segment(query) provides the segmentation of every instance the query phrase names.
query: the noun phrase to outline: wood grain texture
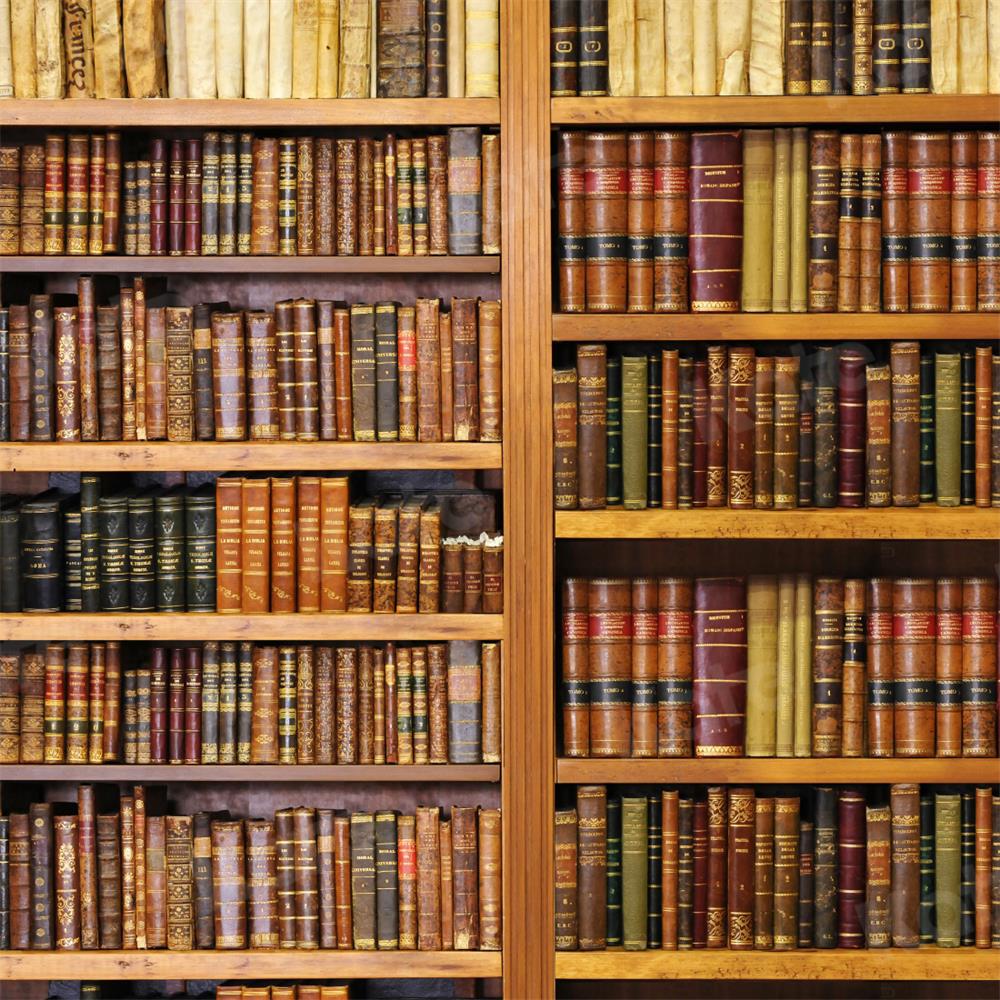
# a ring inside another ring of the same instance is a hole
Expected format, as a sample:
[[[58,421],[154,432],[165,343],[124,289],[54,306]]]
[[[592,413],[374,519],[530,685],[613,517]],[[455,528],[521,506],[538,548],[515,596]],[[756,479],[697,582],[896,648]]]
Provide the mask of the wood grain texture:
[[[406,641],[467,639],[494,640],[503,637],[503,615],[428,614],[424,615],[368,614],[260,614],[238,615],[207,613],[109,614],[58,613],[54,614],[0,614],[0,641],[61,641],[85,638],[89,641],[194,641],[213,640],[322,641]]]
[[[915,539],[995,540],[1000,532],[1000,509],[946,508],[927,505],[917,508],[864,509],[803,509],[791,511],[765,510],[740,511],[727,509],[559,511],[555,516],[557,538],[657,538],[722,539]]]
[[[501,467],[502,448],[499,444],[477,443],[435,443],[431,444],[347,442],[201,442],[187,443],[165,442],[76,442],[72,443],[0,443],[0,473],[71,469],[81,471],[185,471],[196,469],[238,471],[320,470],[335,469],[493,469]]]

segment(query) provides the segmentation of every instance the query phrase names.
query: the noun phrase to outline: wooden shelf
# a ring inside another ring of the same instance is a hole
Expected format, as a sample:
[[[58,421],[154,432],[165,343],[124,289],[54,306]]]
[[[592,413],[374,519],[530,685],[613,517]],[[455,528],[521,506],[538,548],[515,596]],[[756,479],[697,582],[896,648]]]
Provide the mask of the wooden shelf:
[[[0,256],[0,273],[82,273],[138,274],[299,274],[371,273],[378,274],[499,274],[502,260],[496,255],[442,256],[149,256],[25,256]]]
[[[1000,953],[991,949],[922,947],[912,949],[893,948],[864,950],[838,949],[825,950],[755,951],[704,950],[690,951],[628,951],[556,952],[555,973],[557,979],[595,980],[728,979],[808,981],[881,980],[979,981],[996,979],[1000,974]]]
[[[408,641],[464,639],[497,640],[503,636],[503,616],[480,614],[265,614],[237,615],[210,613],[108,613],[0,614],[0,641],[64,641],[85,638],[89,641],[152,641],[193,642],[209,640],[327,641]]]
[[[497,125],[500,119],[498,99],[214,99],[85,99],[63,100],[29,99],[3,101],[4,124],[10,126],[57,126],[125,128],[178,126],[183,127],[327,127],[344,126],[367,127],[386,122],[391,127],[445,125]]]
[[[837,784],[889,784],[903,780],[927,784],[978,783],[996,783],[1000,778],[1000,761],[996,758],[900,758],[697,758],[621,759],[560,758],[557,762],[556,782],[568,784],[782,784],[823,782]]]
[[[953,126],[959,123],[984,124],[993,127],[1000,114],[1000,97],[993,95],[920,95],[886,95],[867,97],[841,96],[777,96],[633,98],[611,98],[567,97],[551,99],[551,120],[554,125],[582,125],[597,127],[631,124],[668,124],[708,127],[719,124],[749,124],[759,126],[775,124],[798,124],[812,126],[823,124],[870,124],[874,129],[888,123],[936,123]]]
[[[31,782],[61,780],[85,782],[198,782],[339,783],[442,782],[495,783],[500,780],[500,764],[464,765],[139,765],[110,764],[90,765],[12,764],[2,767],[2,781]]]
[[[553,341],[661,341],[666,344],[673,341],[851,341],[906,339],[941,340],[986,340],[1000,338],[1000,317],[995,313],[942,313],[928,314],[852,313],[848,314],[828,313],[717,313],[569,314],[555,313],[552,318]]]
[[[192,469],[238,471],[263,470],[299,470],[320,471],[344,469],[494,469],[502,466],[501,444],[480,443],[318,442],[108,442],[0,443],[0,472],[28,472],[70,469],[82,471],[187,471]]]
[[[948,508],[926,505],[917,508],[823,509],[770,510],[686,509],[559,511],[555,512],[555,534],[557,538],[588,539],[612,538],[629,539],[675,538],[679,539],[900,539],[995,540],[1000,534],[1000,508]]]
[[[0,981],[17,981],[78,979],[83,976],[90,980],[262,979],[266,981],[323,978],[419,978],[442,977],[471,978],[497,977],[501,975],[502,957],[501,952],[425,951],[359,951],[274,949],[270,950],[136,951],[132,950],[60,951],[0,951]]]

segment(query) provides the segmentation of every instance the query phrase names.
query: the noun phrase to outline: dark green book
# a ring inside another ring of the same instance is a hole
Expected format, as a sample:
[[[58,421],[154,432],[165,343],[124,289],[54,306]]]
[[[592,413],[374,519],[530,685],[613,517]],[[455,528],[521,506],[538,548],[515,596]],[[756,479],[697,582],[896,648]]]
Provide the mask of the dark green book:
[[[961,462],[960,495],[962,505],[974,505],[975,499],[975,351],[961,351],[960,421],[961,425],[961,444],[960,448]]]
[[[238,668],[237,661],[237,644],[233,642],[222,642],[219,648],[218,756],[218,764],[237,764],[237,752],[236,748]]]
[[[652,507],[662,507],[662,356],[658,350],[648,357],[647,376],[648,402],[647,407],[648,430],[647,428],[647,506]]]
[[[375,814],[374,824],[375,836],[375,879],[377,946],[378,950],[391,950],[399,947],[398,917],[399,892],[397,842],[397,820],[395,812],[383,811]]]
[[[935,943],[935,797],[929,793],[920,796],[920,944],[931,944]]]
[[[98,510],[101,611],[128,611],[130,607],[130,582],[128,516],[129,492],[100,497]]]
[[[375,305],[375,356],[376,378],[376,415],[377,437],[378,441],[395,441],[399,439],[398,400],[397,306],[390,302],[380,302]]]
[[[241,642],[239,648],[237,688],[236,750],[237,754],[237,762],[241,764],[250,763],[251,759],[253,703],[253,652],[254,644],[250,642]]]
[[[23,502],[20,507],[19,535],[20,543],[20,573],[22,610],[29,612],[59,612],[63,605],[63,565],[62,512],[64,496],[55,489],[50,489],[40,495]]]
[[[296,648],[292,646],[280,646],[278,653],[278,742],[279,764],[297,764],[297,667]]]
[[[163,612],[183,612],[185,608],[185,545],[184,496],[178,489],[173,489],[154,498],[156,555],[156,610]]]
[[[150,494],[141,494],[128,497],[129,545],[129,590],[131,611],[147,612],[156,610],[156,558],[154,518],[154,496]]]
[[[607,506],[622,505],[622,380],[621,357],[608,353],[606,369],[607,377],[607,416],[606,489]]]
[[[647,798],[643,797],[624,797],[621,801],[621,862],[623,930],[623,945],[626,950],[644,950],[647,944],[648,890],[648,878],[649,864],[648,852],[649,836]]]
[[[63,609],[68,612],[82,612],[82,563],[81,540],[81,515],[78,509],[63,512],[63,541],[64,547],[63,578]]]
[[[0,612],[9,613],[21,611],[20,538],[20,514],[18,498],[11,496],[1,496],[0,501]]]
[[[814,941],[815,948],[835,948],[838,941],[838,889],[837,870],[838,848],[837,811],[837,791],[828,787],[816,787],[815,792],[815,853],[814,857],[815,885]]]
[[[975,791],[971,790],[961,792],[960,871],[960,942],[962,946],[971,946],[975,944]]]
[[[648,364],[646,355],[622,357],[622,454],[623,504],[626,509],[644,509],[647,505],[648,421]]]
[[[936,942],[939,947],[958,947],[961,939],[961,797],[957,794],[939,794],[934,795],[934,877]],[[923,944],[923,927],[921,936]]]
[[[663,887],[662,864],[662,799],[659,793],[648,795],[648,846],[647,850],[648,864],[647,887],[648,898],[647,907],[647,928],[646,935],[649,948],[656,949],[662,946],[662,897]]]
[[[949,507],[959,505],[961,496],[961,422],[960,413],[961,385],[960,356],[956,353],[938,353],[934,356],[935,366],[934,413],[935,433],[935,488],[937,505]]]
[[[607,947],[621,947],[623,930],[622,897],[622,800],[617,796],[609,795],[607,799],[607,814],[606,921],[606,937]]]
[[[354,440],[359,441],[376,441],[376,372],[374,307],[370,305],[352,305],[350,311],[351,375],[351,391]]]
[[[935,498],[935,373],[934,356],[929,353],[922,353],[920,360],[920,437],[920,503],[933,503]]]
[[[678,853],[677,920],[677,940],[679,950],[692,949],[693,893],[694,860],[693,855],[693,800],[680,797],[678,805]]]
[[[374,950],[376,946],[376,909],[375,904],[376,884],[375,842],[374,816],[370,813],[353,813],[350,818],[350,855],[352,914],[352,932],[354,948],[358,950]]]
[[[213,612],[216,607],[216,507],[214,486],[207,486],[187,495],[184,499],[185,593],[186,609],[190,612]]]
[[[831,346],[818,346],[818,352],[814,414],[814,506],[822,508],[836,507],[838,500],[838,395],[839,361],[838,350]],[[820,908],[817,904],[817,931],[820,917]],[[820,945],[817,938],[817,947],[825,947]],[[817,839],[820,832],[817,826]]]
[[[96,612],[101,610],[100,584],[100,567],[98,510],[100,494],[100,478],[96,475],[82,475],[80,497],[81,526],[82,594],[82,611],[87,612]]]

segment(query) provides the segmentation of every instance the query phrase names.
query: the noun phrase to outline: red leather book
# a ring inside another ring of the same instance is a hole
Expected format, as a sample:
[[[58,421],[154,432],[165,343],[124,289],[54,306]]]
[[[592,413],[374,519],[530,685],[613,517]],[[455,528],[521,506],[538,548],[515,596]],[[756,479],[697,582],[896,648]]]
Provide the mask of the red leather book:
[[[746,602],[745,583],[741,577],[699,578],[695,583],[694,612],[693,694],[695,756],[739,757],[743,755],[747,660],[746,639]]]
[[[974,131],[957,131],[950,134],[951,175],[950,230],[951,311],[959,312],[975,311],[977,307],[977,274],[978,252],[977,248],[978,204],[978,137]]]
[[[581,785],[576,788],[578,824],[578,929],[580,951],[603,950],[606,946],[607,908],[607,792],[603,785]]]
[[[68,255],[86,255],[89,247],[89,137],[85,134],[72,134],[67,137],[66,158],[65,247]]]
[[[150,144],[150,255],[165,255],[168,251],[168,173],[166,140],[162,138],[152,138]]]
[[[117,132],[109,132],[106,137],[105,158],[104,209],[102,232],[103,254],[119,253],[120,230],[121,179],[122,175],[121,134]]]
[[[695,360],[694,365],[692,403],[693,432],[692,455],[692,506],[696,508],[707,506],[707,465],[708,443],[708,365],[705,360]]]
[[[907,157],[908,151],[908,135],[907,131],[891,130],[884,133],[882,151],[882,296],[884,312],[906,312],[909,307],[909,242]]]
[[[840,356],[839,364],[837,476],[838,480],[838,504],[843,507],[859,507],[864,505],[865,487],[865,408],[866,382],[865,359],[861,352],[847,348]]]
[[[893,668],[895,709],[894,722],[894,748],[896,756],[915,757],[933,756],[935,745],[936,684],[935,679],[935,580],[927,578],[897,578],[893,584]]]
[[[995,252],[1000,238],[1000,131],[983,131],[979,133],[978,150],[978,220],[977,224],[979,252],[977,286],[979,311],[1000,312],[1000,259]]]
[[[185,242],[185,193],[186,165],[184,140],[180,139],[172,139],[170,144],[168,176],[168,230],[167,251],[172,256],[183,255]]]
[[[727,483],[727,444],[728,350],[724,345],[710,345],[708,349],[707,375],[706,470],[706,502],[708,507],[721,507],[726,505]],[[697,443],[697,421],[698,415],[696,410],[696,447]]]
[[[193,138],[186,140],[185,152],[186,152],[184,235],[184,255],[200,255],[202,241],[201,222],[202,196],[202,159],[201,140]]]
[[[168,713],[167,686],[167,669],[166,650],[162,647],[154,647],[150,652],[150,764],[167,764],[167,735]]]
[[[201,649],[198,645],[185,648],[185,697],[184,764],[200,764],[202,677]]]
[[[91,134],[90,139],[89,208],[88,254],[101,255],[103,251],[103,234],[106,155],[106,138],[102,135]]]
[[[690,305],[693,312],[739,312],[741,297],[742,224],[743,216],[743,177],[741,132],[737,131],[693,133],[691,139],[689,248],[690,256]]]
[[[840,789],[838,801],[838,877],[837,894],[838,946],[842,948],[862,948],[865,944],[864,932],[866,911],[865,875],[866,871],[866,808],[864,795],[860,789]]]
[[[935,660],[937,698],[936,703],[936,757],[956,757],[962,755],[962,669],[963,649],[962,626],[962,580],[957,577],[939,577],[936,581],[936,627]]]
[[[734,509],[748,509],[753,507],[754,501],[753,477],[754,473],[754,417],[753,413],[755,366],[754,347],[734,346],[729,351],[727,432],[728,438],[726,452],[728,468],[727,496],[729,506]],[[712,396],[710,382],[710,416],[711,412]]]
[[[586,238],[584,174],[585,138],[582,132],[560,131],[557,138],[558,146],[556,180],[557,185],[559,300],[560,310],[564,312],[583,312],[586,308]]]
[[[708,948],[724,948],[727,942],[727,870],[730,862],[728,850],[728,789],[724,787],[710,787],[707,791],[707,862],[706,866],[707,898],[707,925],[706,944]]]
[[[55,358],[54,376],[55,402],[55,440],[60,441],[77,441],[81,440],[79,359],[77,346],[78,338],[78,314],[75,308],[57,306],[54,310],[54,336]]]
[[[690,577],[665,577],[658,580],[657,665],[657,755],[669,757],[691,756],[692,725],[693,593]]]
[[[184,757],[185,706],[185,674],[183,649],[174,647],[170,651],[170,660],[168,698],[168,762],[172,764],[182,764]]]

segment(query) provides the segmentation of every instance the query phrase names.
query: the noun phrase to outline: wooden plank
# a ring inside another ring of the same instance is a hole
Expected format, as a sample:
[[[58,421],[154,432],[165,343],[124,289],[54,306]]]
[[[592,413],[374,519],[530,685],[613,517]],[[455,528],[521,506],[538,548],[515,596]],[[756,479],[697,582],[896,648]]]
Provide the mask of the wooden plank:
[[[556,976],[560,979],[592,980],[727,979],[772,980],[935,980],[993,980],[1000,977],[1000,953],[993,949],[922,947],[910,949],[891,948],[867,950],[833,949],[829,950],[755,951],[706,950],[690,951],[624,951],[562,952],[556,954]]]
[[[465,125],[494,125],[499,123],[500,102],[496,99],[229,99],[209,100],[187,99],[102,99],[54,100],[32,99],[3,101],[2,124],[9,126],[135,127],[172,126],[190,127],[323,127],[346,126],[369,127],[374,123],[390,123],[394,126]]]
[[[159,765],[118,765],[114,764],[78,765],[15,764],[4,765],[2,775],[4,782],[31,782],[57,780],[88,782],[92,781],[151,782],[199,782],[338,783],[454,782],[473,783],[497,783],[500,779],[500,766],[494,764],[472,765]]]
[[[0,614],[0,641],[60,641],[84,639],[88,641],[122,640],[139,641],[269,640],[274,641],[389,641],[473,639],[490,640],[501,639],[503,632],[503,615],[469,614],[262,614],[240,615],[209,613],[97,613],[59,613],[55,614]]]
[[[275,981],[291,978],[314,979],[445,977],[470,978],[495,977],[501,974],[501,952],[445,951],[382,952],[374,951],[298,950],[291,954],[286,950],[135,951],[0,951],[0,981],[76,979],[83,975],[92,980],[260,979]]]
[[[687,313],[618,314],[614,315],[555,313],[552,318],[553,340],[558,341],[661,341],[666,348],[674,341],[850,341],[909,339],[935,340],[994,339],[1000,336],[1000,321],[994,313],[890,314],[876,313],[830,314],[732,313],[705,314]]]
[[[320,442],[255,442],[110,442],[0,443],[0,472],[21,472],[69,469],[81,471],[185,471],[196,469],[236,471],[360,469],[500,469],[502,462],[501,444],[478,443]]]
[[[639,510],[557,511],[555,516],[556,538],[602,538],[774,539],[785,538],[812,539],[896,539],[995,540],[1000,534],[1000,508],[948,508],[926,505],[917,508],[760,510],[704,509],[691,510],[661,509]]]
[[[624,759],[615,760],[599,759],[560,758],[557,765],[557,781],[561,783],[616,784],[642,783],[675,785],[680,784],[746,783],[759,784],[814,783],[820,775],[824,782],[852,784],[887,784],[900,781],[924,783],[995,783],[1000,777],[1000,768],[996,759],[954,758],[832,758],[752,758],[720,759],[698,758]]]
[[[753,125],[786,124],[838,124],[869,123],[880,126],[889,123],[939,123],[951,125],[961,123],[993,125],[1000,116],[1000,98],[994,95],[920,95],[881,95],[869,97],[841,96],[780,96],[629,98],[555,98],[551,100],[553,124],[601,126],[636,123],[705,126],[724,123]]]
[[[0,258],[0,272],[19,273],[202,274],[326,274],[345,273],[400,274],[425,273],[429,274],[500,273],[500,261],[498,256],[223,256],[185,257],[156,256],[14,256]]]

